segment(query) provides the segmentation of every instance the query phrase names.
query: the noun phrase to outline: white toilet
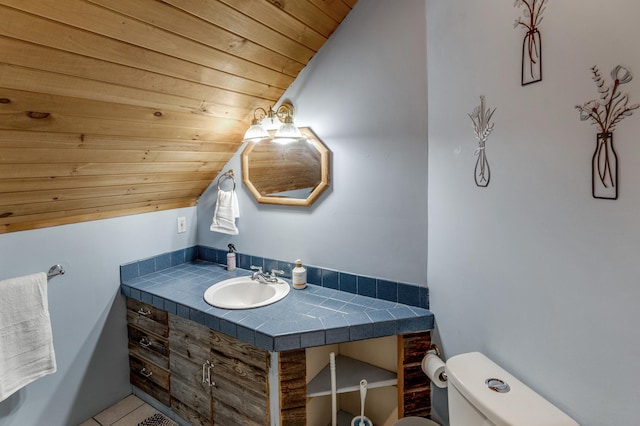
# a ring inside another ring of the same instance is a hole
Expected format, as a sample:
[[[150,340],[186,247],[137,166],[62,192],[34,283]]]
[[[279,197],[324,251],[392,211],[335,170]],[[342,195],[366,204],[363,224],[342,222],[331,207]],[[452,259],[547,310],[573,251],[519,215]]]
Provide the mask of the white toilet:
[[[451,357],[446,363],[446,367],[450,426],[579,426],[576,422],[552,404],[479,352],[472,352]],[[409,417],[397,421],[396,426],[433,426],[437,423],[421,418]]]

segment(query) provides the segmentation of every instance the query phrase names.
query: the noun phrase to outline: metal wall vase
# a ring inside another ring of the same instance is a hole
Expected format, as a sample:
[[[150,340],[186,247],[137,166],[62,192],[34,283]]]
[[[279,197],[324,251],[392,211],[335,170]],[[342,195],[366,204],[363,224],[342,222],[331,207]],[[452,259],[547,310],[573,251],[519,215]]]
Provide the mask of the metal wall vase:
[[[478,147],[476,151],[477,158],[475,166],[474,173],[475,184],[480,187],[487,187],[489,183],[490,179],[490,169],[488,161],[486,156],[485,149],[485,142],[480,142]]]
[[[613,133],[610,132],[606,133],[597,133],[597,143],[592,162],[592,194],[594,198],[611,199],[618,199],[618,170],[617,157],[613,145]]]
[[[596,148],[592,160],[592,194],[594,198],[617,200],[618,196],[618,170],[617,157],[613,145],[613,132],[618,124],[626,117],[631,116],[634,110],[640,108],[640,104],[629,104],[629,96],[620,90],[620,86],[629,83],[632,79],[632,73],[626,68],[618,64],[610,73],[612,82],[609,86],[602,76],[597,66],[591,68],[593,80],[596,84],[599,96],[597,99],[593,99],[574,107],[580,112],[580,121],[589,121],[601,130],[598,134]]]
[[[474,178],[475,184],[479,187],[487,187],[490,181],[490,170],[485,148],[487,139],[493,129],[494,125],[491,121],[495,109],[485,107],[485,98],[482,94],[480,97],[480,105],[474,108],[473,112],[467,115],[471,118],[475,135],[478,140],[478,146],[474,153],[477,157],[474,172]]]
[[[540,32],[536,29],[527,32],[523,40],[522,55],[521,86],[523,86],[541,81],[542,79],[542,49]]]

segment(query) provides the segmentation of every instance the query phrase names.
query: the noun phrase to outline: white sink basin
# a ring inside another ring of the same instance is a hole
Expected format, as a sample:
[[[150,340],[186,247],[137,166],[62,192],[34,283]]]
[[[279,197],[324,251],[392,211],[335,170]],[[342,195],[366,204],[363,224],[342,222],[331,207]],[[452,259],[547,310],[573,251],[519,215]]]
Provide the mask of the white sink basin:
[[[248,309],[268,305],[276,302],[282,299],[289,293],[290,289],[289,284],[279,278],[277,283],[265,283],[253,280],[248,276],[228,279],[215,284],[208,288],[204,294],[204,298],[207,303],[215,307],[227,309]]]

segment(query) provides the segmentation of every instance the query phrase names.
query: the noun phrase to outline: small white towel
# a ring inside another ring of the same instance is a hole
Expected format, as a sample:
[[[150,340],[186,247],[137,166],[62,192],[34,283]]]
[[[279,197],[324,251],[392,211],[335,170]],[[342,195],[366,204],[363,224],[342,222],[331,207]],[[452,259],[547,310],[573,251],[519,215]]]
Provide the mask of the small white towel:
[[[239,217],[239,208],[237,196],[235,190],[229,191],[218,190],[217,200],[214,212],[212,224],[210,228],[211,231],[216,232],[234,235],[238,235],[239,231],[235,223],[235,219]]]
[[[0,281],[0,401],[4,400],[21,388],[41,377],[56,372],[56,364],[48,305],[47,288],[47,275],[43,272],[22,277]]]

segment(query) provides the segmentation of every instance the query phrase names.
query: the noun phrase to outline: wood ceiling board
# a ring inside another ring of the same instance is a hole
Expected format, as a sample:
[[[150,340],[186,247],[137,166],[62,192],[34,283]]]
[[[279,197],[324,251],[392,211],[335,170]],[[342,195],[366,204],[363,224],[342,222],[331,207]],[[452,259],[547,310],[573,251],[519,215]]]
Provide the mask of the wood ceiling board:
[[[278,99],[284,90],[271,85],[243,78],[198,64],[139,47],[86,31],[78,29],[0,5],[0,35],[58,49],[72,53],[161,74],[236,92],[269,99]],[[56,52],[51,52],[53,58]]]
[[[121,138],[102,135],[89,135],[70,133],[45,133],[25,131],[2,131],[0,135],[0,147],[21,148],[78,149],[105,149],[136,150],[173,151],[206,152],[235,153],[237,149],[237,142],[229,143],[221,142],[166,139],[141,139],[129,138],[125,141]]]
[[[281,0],[67,0],[0,0],[0,198],[5,206],[0,213],[0,233],[191,206],[236,153],[255,108],[274,105],[301,70],[324,43],[354,3],[350,0],[287,0],[280,9]],[[34,119],[31,111],[50,114],[42,119]]]
[[[327,38],[312,28],[306,25],[294,17],[286,13],[272,4],[268,1],[242,0],[219,0],[224,3],[265,26],[270,28],[283,35],[306,46],[310,49],[317,52],[322,46],[326,42]]]
[[[164,200],[135,203],[97,208],[92,208],[32,215],[24,216],[20,216],[21,221],[14,223],[15,217],[4,218],[0,218],[0,233],[15,232],[49,227],[95,220],[126,216],[151,212],[176,209],[194,206],[197,200],[184,200],[181,198],[171,200]]]
[[[0,164],[11,164],[72,163],[76,162],[83,163],[113,163],[174,162],[192,162],[203,161],[207,162],[227,161],[232,156],[226,153],[196,152],[170,151],[160,151],[108,150],[86,149],[80,150],[36,149],[24,148],[3,148],[0,152]]]
[[[53,95],[65,96],[83,99],[89,99],[120,104],[133,105],[155,109],[215,116],[202,111],[215,110],[215,104],[208,104],[196,99],[183,98],[172,95],[97,81],[35,69],[0,63],[0,84],[7,88]],[[220,107],[220,111],[225,111],[224,107]]]
[[[285,1],[279,2],[279,0],[267,0],[275,4],[279,4],[283,7],[276,7],[286,13],[296,18],[304,24],[328,38],[334,32],[338,25],[338,22],[325,13],[319,8],[307,0]]]
[[[214,173],[193,172],[191,173],[167,173],[147,175],[138,174],[120,175],[78,176],[67,176],[11,179],[4,179],[0,180],[0,193],[36,191],[46,188],[50,190],[77,188],[98,188],[107,186],[124,185],[156,184],[167,183],[171,184],[187,182],[198,182],[206,187],[215,177]]]
[[[226,161],[219,162],[178,162],[164,163],[160,162],[148,163],[72,163],[50,163],[42,164],[24,163],[0,164],[0,179],[16,179],[37,177],[76,176],[122,175],[138,173],[147,174],[174,173],[183,173],[192,171],[203,172],[210,172],[217,175],[225,165]]]
[[[220,120],[236,120],[241,128],[246,128],[245,124],[242,120],[246,114],[246,110],[220,112],[215,115],[198,114],[194,112],[175,111],[161,108],[128,104],[116,103],[98,100],[57,95],[0,87],[0,98],[9,99],[9,103],[0,104],[0,111],[39,111],[57,114],[99,118],[110,120],[119,120],[143,123],[155,123],[169,125],[174,125],[179,127],[202,128],[215,127]]]
[[[40,0],[36,2],[19,0],[1,0],[2,3],[17,9],[80,29],[92,32],[125,43],[165,55],[209,67],[216,70],[283,89],[287,88],[293,80],[293,77],[196,42],[177,35],[165,30],[125,16],[81,0]],[[64,32],[60,34],[49,34],[49,37],[64,37]],[[71,9],[75,13],[68,13]]]
[[[131,185],[121,185],[102,187],[98,189],[94,188],[66,188],[53,190],[52,189],[14,193],[0,193],[0,206],[18,206],[24,204],[28,205],[42,203],[76,200],[84,200],[94,198],[108,198],[139,194],[159,194],[167,192],[183,192],[183,194],[200,194],[204,188],[206,188],[210,182],[176,182],[172,183],[145,184]],[[55,203],[50,206],[50,210],[57,210]]]
[[[219,1],[168,0],[165,1],[184,11],[192,14],[231,34],[236,34],[245,42],[250,42],[282,55],[304,65],[314,56],[316,50],[284,35]],[[297,75],[301,68],[293,75]],[[112,2],[118,0],[107,0]]]
[[[35,119],[28,117],[26,113],[20,112],[8,112],[0,111],[0,130],[27,130],[47,132],[76,133],[84,132],[103,135],[122,136],[125,140],[128,135],[135,138],[144,137],[151,138],[155,137],[194,140],[212,140],[223,137],[237,140],[239,147],[244,131],[235,122],[207,129],[184,128],[156,123],[135,123],[127,121],[80,117],[76,116],[67,116],[60,114],[52,115],[43,119]]]
[[[347,15],[351,11],[351,7],[349,6],[341,0],[308,0],[308,1],[334,20],[336,24],[342,21]]]

